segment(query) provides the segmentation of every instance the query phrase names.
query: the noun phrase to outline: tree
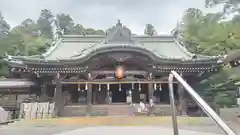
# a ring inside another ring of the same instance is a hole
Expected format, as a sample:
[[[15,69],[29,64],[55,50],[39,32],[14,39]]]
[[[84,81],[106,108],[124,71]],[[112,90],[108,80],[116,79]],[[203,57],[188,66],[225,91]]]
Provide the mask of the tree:
[[[103,30],[97,29],[99,30],[95,30],[95,34],[98,35],[105,35],[105,32]]]
[[[65,34],[70,34],[72,29],[74,29],[74,24],[73,20],[70,15],[66,14],[61,13],[63,14],[58,14],[57,16],[59,23],[61,29],[63,29]]]
[[[17,34],[17,33],[19,34],[23,33],[33,36],[37,36],[41,35],[41,32],[38,26],[33,20],[28,18],[21,22],[21,24],[15,27],[11,30],[11,32]]]
[[[78,35],[84,35],[85,34],[85,30],[83,26],[79,24],[75,25],[72,29],[71,27],[69,34]]]
[[[37,26],[38,24],[40,31],[41,29],[41,33],[44,34],[42,35],[48,38],[51,38],[52,36],[51,26],[51,22],[50,21],[53,16],[51,12],[52,11],[46,10],[48,9],[43,9],[43,11],[42,9],[39,17],[37,21]]]
[[[96,30],[92,28],[86,28],[85,31],[86,35],[105,35],[105,32],[102,30]]]
[[[229,34],[232,33],[236,33],[239,29],[240,27],[233,23],[231,20],[222,22],[223,17],[222,13],[208,14],[203,14],[200,9],[195,9],[191,8],[186,11],[184,16],[182,20],[183,27],[184,27],[183,31],[184,43],[185,41],[187,47],[191,52],[200,54],[213,55],[221,55],[226,54],[235,49],[239,49],[240,45],[236,39],[234,40],[230,38],[229,39]]]
[[[153,25],[151,24],[147,24],[145,27],[144,34],[149,36],[153,36],[157,35],[157,33]]]
[[[223,13],[227,14],[232,13],[240,13],[240,7],[239,9],[240,5],[240,1],[238,0],[205,0],[205,6],[208,7],[212,7],[218,5],[223,5]]]
[[[186,45],[187,49],[194,53],[200,54],[211,55],[222,55],[227,54],[232,51],[240,48],[240,38],[237,37],[240,35],[240,28],[239,17],[237,14],[232,20],[226,21],[222,21],[225,13],[220,12],[212,14],[214,13],[203,14],[200,9],[191,8],[186,11],[182,20],[181,24],[183,36],[183,41]],[[208,78],[205,78],[193,87],[197,90],[203,92],[203,90],[219,91],[220,89],[224,89],[224,91],[231,90],[236,90],[237,86],[236,82],[240,81],[237,71],[227,67],[225,67],[216,74],[213,75]],[[228,93],[228,96],[221,99],[218,103],[224,103],[228,104],[232,103],[232,100],[225,100],[232,98]]]
[[[6,35],[8,35],[10,29],[10,25],[3,19],[5,18],[1,15],[1,11],[0,14],[0,39],[6,37]]]

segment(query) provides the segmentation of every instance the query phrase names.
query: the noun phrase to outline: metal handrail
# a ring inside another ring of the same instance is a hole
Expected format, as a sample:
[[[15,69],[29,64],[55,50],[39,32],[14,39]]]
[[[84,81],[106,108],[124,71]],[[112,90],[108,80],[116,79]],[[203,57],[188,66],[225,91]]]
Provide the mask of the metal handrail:
[[[170,72],[168,80],[169,86],[169,91],[170,101],[172,112],[172,119],[173,125],[174,135],[178,135],[178,128],[176,111],[175,104],[173,88],[173,79],[175,78],[185,89],[192,97],[206,114],[213,120],[214,120],[216,124],[220,126],[224,132],[228,135],[237,135],[220,117],[199,95],[195,91],[178,73],[174,71],[171,71],[171,74]]]

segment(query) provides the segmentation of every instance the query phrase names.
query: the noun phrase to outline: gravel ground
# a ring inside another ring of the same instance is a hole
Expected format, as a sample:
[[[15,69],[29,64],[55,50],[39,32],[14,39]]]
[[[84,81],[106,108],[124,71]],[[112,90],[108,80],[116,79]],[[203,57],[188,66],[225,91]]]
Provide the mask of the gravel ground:
[[[23,128],[25,127],[19,128],[9,127],[5,128],[7,127],[0,128],[0,135],[52,135],[58,133],[60,133],[73,130],[75,129],[79,129],[81,127],[71,127],[73,126],[69,127],[64,126],[60,127],[32,127],[26,128],[28,127]]]
[[[16,122],[8,125],[0,126],[0,135],[54,135],[52,134],[57,135],[57,134],[62,135],[64,135],[60,133],[66,133],[66,135],[71,135],[74,133],[83,134],[85,135],[92,134],[97,131],[97,132],[105,135],[119,133],[123,131],[122,130],[127,133],[123,133],[128,135],[130,131],[131,135],[134,132],[139,132],[140,134],[152,130],[151,135],[159,134],[163,133],[162,131],[166,132],[168,134],[172,134],[172,128],[171,124],[165,124],[149,126],[117,126],[119,127],[113,126],[94,126],[96,127],[91,126],[85,127],[78,125],[51,125],[45,126],[29,124],[29,123],[19,121],[21,122]],[[188,124],[190,125],[183,124],[179,124],[179,128],[181,129],[180,134],[188,135],[189,134],[194,135],[198,135],[200,131],[202,135],[205,135],[201,132],[220,134],[224,134],[220,128],[213,123],[210,119],[206,119],[206,121],[196,124]],[[227,124],[240,134],[240,124],[235,123],[231,122],[228,121]],[[190,130],[193,132],[187,131],[185,130]],[[103,132],[99,131],[103,129]],[[207,134],[210,135],[212,134]]]
[[[79,134],[90,135],[95,135],[100,133],[106,135],[131,135],[135,133],[135,134],[140,135],[147,135],[145,134],[156,135],[162,134],[167,135],[173,135],[173,131],[171,128],[161,127],[150,126],[136,127],[132,127],[128,126],[122,127],[105,126],[103,127],[92,127],[81,129],[74,130],[57,134],[54,135],[75,135]],[[210,133],[205,133],[194,131],[183,130],[179,130],[179,134],[182,135],[216,135],[218,134]]]
[[[144,134],[158,135],[162,133],[167,134],[165,135],[170,135],[174,134],[172,128],[168,127],[156,126],[127,126],[121,127],[123,126],[118,127],[114,126],[105,126],[101,127],[97,126],[99,127],[81,127],[83,128],[77,127],[49,127],[21,128],[9,128],[1,129],[0,132],[1,135],[75,135],[79,134],[90,135],[100,134],[99,133],[106,135],[113,135],[131,134],[136,133],[139,135]],[[179,130],[179,134],[190,135],[217,135],[214,133],[209,132],[203,133],[199,128],[196,130],[192,129],[192,127],[190,128],[193,130],[181,129]]]

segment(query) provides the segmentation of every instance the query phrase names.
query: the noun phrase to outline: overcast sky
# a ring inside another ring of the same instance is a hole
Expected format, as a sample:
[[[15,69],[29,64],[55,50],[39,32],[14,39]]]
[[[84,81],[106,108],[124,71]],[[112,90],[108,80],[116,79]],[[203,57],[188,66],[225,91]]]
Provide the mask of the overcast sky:
[[[118,19],[125,25],[132,30],[133,33],[139,34],[143,34],[144,25],[148,23],[153,24],[156,28],[159,33],[168,33],[175,27],[177,22],[182,16],[184,11],[188,8],[199,8],[206,12],[214,12],[219,11],[219,8],[211,9],[204,9],[204,0],[0,0],[0,10],[5,18],[11,26],[16,26],[22,21],[27,18],[31,18],[37,20],[39,16],[41,9],[47,9],[51,10],[54,14],[59,13],[66,13],[71,15],[75,22],[81,24],[85,27],[88,27],[100,29],[106,29],[110,27],[116,23]]]

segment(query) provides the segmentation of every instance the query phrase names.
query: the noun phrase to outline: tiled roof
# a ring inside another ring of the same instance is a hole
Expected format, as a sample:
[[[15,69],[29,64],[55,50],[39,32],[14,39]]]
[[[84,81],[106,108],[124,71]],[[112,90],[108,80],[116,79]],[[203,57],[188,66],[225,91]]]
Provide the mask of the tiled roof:
[[[54,45],[44,54],[40,56],[21,57],[20,59],[35,61],[61,61],[61,60],[65,61],[85,58],[90,57],[94,54],[102,53],[110,51],[136,51],[148,54],[155,58],[171,60],[189,61],[194,60],[209,60],[218,59],[218,57],[205,56],[201,56],[195,55],[187,51],[187,49],[178,41],[174,37],[169,35],[161,36],[132,36],[131,31],[120,23],[119,23],[113,27],[109,33],[105,36],[97,36],[91,35],[93,36],[71,35],[65,35]]]

